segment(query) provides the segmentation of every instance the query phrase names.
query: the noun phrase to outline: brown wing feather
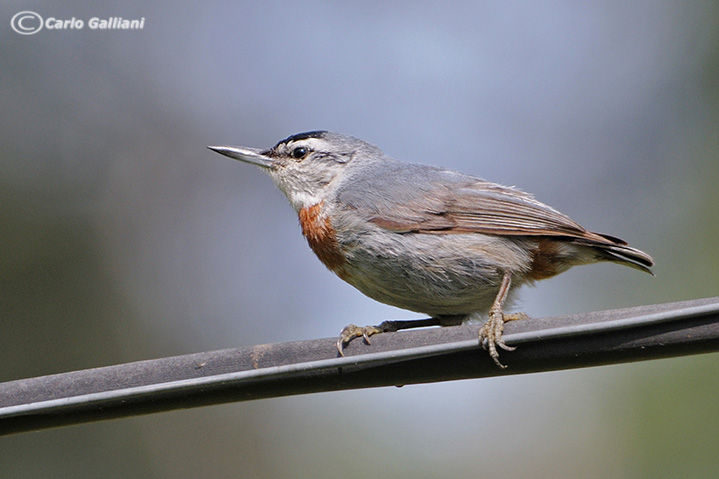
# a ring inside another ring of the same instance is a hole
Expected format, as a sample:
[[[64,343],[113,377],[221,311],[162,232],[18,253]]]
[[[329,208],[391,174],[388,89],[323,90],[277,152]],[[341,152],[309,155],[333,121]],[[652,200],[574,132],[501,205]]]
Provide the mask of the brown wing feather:
[[[478,233],[529,236],[556,236],[585,237],[598,241],[607,241],[604,237],[589,232],[568,217],[537,201],[530,195],[519,190],[479,180],[475,180],[450,188],[445,186],[426,192],[426,196],[417,194],[410,203],[401,203],[392,208],[382,208],[369,220],[385,228],[396,231],[431,233]]]
[[[347,185],[338,192],[339,203],[360,213],[369,221],[385,229],[400,233],[448,234],[479,233],[495,235],[548,237],[597,248],[607,260],[622,262],[646,271],[653,263],[652,258],[617,238],[589,231],[565,215],[538,201],[531,195],[515,188],[500,185],[458,173],[419,165],[386,163],[382,174],[375,174]]]
[[[384,210],[371,217],[370,221],[386,229],[399,232],[413,232],[431,234],[481,233],[494,235],[550,237],[599,249],[606,260],[619,262],[652,273],[647,269],[654,264],[652,258],[639,250],[629,247],[625,241],[615,237],[589,231],[565,215],[538,201],[533,196],[516,189],[478,180],[453,188],[441,188],[441,194],[419,203],[428,207],[418,209],[416,203],[398,205],[390,210]]]

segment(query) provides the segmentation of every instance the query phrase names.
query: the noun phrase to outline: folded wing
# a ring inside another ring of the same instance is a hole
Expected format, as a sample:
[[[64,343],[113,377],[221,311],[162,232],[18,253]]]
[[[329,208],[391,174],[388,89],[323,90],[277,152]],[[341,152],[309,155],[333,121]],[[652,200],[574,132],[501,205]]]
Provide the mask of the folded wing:
[[[538,201],[531,195],[512,187],[507,187],[458,173],[419,165],[403,165],[402,170],[388,165],[386,174],[381,175],[382,180],[363,185],[348,185],[339,192],[340,202],[346,207],[358,210],[369,221],[385,229],[399,233],[447,234],[478,233],[494,235],[551,237],[573,243],[599,248],[605,255],[607,260],[620,262],[647,272],[653,264],[651,257],[636,249],[630,247],[621,239],[607,235],[591,232],[558,211]]]

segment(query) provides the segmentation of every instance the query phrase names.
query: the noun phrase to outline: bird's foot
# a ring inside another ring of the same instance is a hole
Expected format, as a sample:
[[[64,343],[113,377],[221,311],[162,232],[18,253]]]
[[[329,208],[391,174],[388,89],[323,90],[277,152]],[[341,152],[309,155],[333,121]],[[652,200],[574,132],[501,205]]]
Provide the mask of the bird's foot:
[[[369,337],[375,334],[389,332],[393,332],[410,327],[416,327],[413,325],[409,325],[410,321],[384,321],[376,326],[368,326],[362,327],[350,324],[342,330],[336,344],[339,354],[344,357],[344,347],[355,338],[362,337],[367,344],[371,344]],[[421,320],[414,320],[412,323],[421,323]],[[416,326],[422,326],[419,324]]]
[[[506,345],[502,337],[504,328],[504,323],[510,321],[523,319],[527,319],[528,315],[524,313],[505,314],[499,309],[491,308],[488,319],[484,325],[479,330],[479,339],[480,343],[484,349],[488,350],[490,356],[497,366],[503,369],[507,368],[499,360],[499,356],[498,347],[509,352],[517,348]]]

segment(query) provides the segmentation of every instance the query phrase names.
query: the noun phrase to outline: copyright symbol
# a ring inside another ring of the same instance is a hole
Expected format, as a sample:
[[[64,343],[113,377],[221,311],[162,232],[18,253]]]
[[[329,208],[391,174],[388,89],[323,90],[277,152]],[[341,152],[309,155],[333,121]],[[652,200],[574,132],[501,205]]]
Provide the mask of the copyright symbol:
[[[11,27],[16,32],[23,35],[30,35],[36,33],[42,29],[43,25],[43,20],[40,15],[32,11],[23,11],[14,15],[11,20]]]

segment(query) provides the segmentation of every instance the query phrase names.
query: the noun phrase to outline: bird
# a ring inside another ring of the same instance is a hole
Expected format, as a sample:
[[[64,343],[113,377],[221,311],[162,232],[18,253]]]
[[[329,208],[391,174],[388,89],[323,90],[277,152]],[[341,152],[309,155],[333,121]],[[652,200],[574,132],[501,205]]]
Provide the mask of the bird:
[[[514,350],[502,338],[505,322],[529,317],[524,313],[506,313],[503,308],[518,287],[560,274],[573,266],[605,261],[621,264],[651,274],[654,261],[649,255],[614,236],[589,231],[575,221],[516,187],[497,184],[478,177],[434,166],[396,161],[379,148],[353,136],[322,130],[293,134],[267,149],[230,146],[208,146],[212,151],[257,166],[268,174],[296,211],[303,236],[320,261],[332,272],[370,298],[406,310],[429,315],[428,319],[383,321],[380,325],[360,327],[350,324],[343,329],[336,343],[339,355],[351,340],[361,337],[369,344],[371,335],[430,325],[448,326],[487,317],[479,332],[479,342],[499,368],[507,367],[499,360],[499,349]]]

